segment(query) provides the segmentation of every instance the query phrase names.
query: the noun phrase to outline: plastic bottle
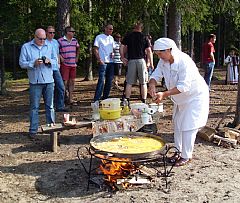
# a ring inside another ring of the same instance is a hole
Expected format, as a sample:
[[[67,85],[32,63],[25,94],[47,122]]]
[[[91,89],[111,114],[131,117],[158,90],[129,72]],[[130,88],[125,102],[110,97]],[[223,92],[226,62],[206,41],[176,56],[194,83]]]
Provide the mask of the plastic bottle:
[[[124,115],[128,115],[130,112],[130,110],[127,99],[124,99],[123,104],[122,114]]]

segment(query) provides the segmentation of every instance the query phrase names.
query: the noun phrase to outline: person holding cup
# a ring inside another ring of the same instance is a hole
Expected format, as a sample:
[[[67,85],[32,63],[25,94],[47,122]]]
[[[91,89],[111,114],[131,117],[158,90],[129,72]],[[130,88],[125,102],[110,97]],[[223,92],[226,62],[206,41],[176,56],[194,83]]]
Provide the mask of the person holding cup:
[[[175,146],[180,152],[180,156],[176,153],[171,157],[170,161],[175,163],[176,166],[182,166],[188,163],[192,159],[192,155],[197,132],[199,128],[205,126],[208,118],[209,108],[209,92],[208,87],[204,79],[200,74],[196,65],[190,57],[190,56],[179,50],[173,40],[168,38],[160,38],[154,42],[153,50],[160,60],[159,61],[156,69],[150,77],[149,86],[149,92],[155,102],[160,103],[164,98],[170,97],[174,104],[173,112],[174,134],[174,140]],[[161,92],[156,92],[156,84],[164,77],[165,79],[167,91]]]

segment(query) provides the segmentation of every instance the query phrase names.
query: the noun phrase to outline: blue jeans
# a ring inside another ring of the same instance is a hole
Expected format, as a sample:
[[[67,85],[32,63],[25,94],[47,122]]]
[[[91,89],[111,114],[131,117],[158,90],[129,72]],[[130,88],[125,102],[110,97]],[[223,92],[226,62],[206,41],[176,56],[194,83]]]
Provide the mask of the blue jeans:
[[[99,65],[99,76],[97,85],[94,98],[94,102],[95,101],[101,100],[100,99],[103,92],[103,96],[102,99],[107,99],[109,96],[111,88],[112,82],[114,75],[114,63],[109,63],[107,64]],[[105,86],[104,83],[104,79],[105,81]]]
[[[54,104],[56,109],[59,110],[63,110],[64,108],[64,100],[65,88],[63,80],[61,74],[59,70],[53,70],[53,75],[55,86],[55,87]]]
[[[215,63],[213,62],[209,62],[211,63],[205,63],[204,65],[205,73],[204,78],[206,82],[209,87],[210,90],[211,80],[213,75],[214,67]]]
[[[54,83],[50,83],[46,84],[30,84],[30,127],[29,132],[32,133],[37,133],[38,129],[39,119],[39,114],[38,116],[39,110],[40,102],[42,95],[44,100],[46,115],[46,123],[48,124],[55,123],[55,115],[53,105],[54,85]]]

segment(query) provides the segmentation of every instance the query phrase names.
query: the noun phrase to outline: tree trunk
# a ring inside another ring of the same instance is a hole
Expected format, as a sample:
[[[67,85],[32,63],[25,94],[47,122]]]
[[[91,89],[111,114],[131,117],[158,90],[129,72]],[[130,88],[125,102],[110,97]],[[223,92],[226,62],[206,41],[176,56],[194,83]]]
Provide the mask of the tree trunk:
[[[174,1],[173,1],[169,4],[168,13],[168,37],[174,40],[178,48],[181,50],[181,15],[177,10],[176,6],[176,2]]]
[[[92,81],[93,79],[92,64],[92,60],[93,56],[92,51],[92,44],[93,43],[89,42],[88,49],[89,55],[86,60],[86,75],[84,79],[84,81]]]
[[[145,25],[145,32],[148,36],[150,33],[150,16],[148,12],[147,8],[148,7],[144,8],[144,12],[145,22],[146,22]]]
[[[194,60],[194,31],[191,30],[190,34],[191,33],[190,47],[190,55],[193,60]]]
[[[88,43],[88,51],[89,55],[86,59],[86,74],[84,79],[85,81],[89,81],[93,80],[92,64],[93,57],[92,50],[92,43],[90,40]],[[92,0],[87,1],[89,2],[89,17],[92,23]]]
[[[238,92],[237,97],[236,108],[235,117],[233,123],[233,125],[234,127],[240,124],[240,76],[238,79]]]
[[[58,36],[60,37],[64,35],[64,31],[65,27],[70,26],[70,11],[71,5],[70,0],[57,0],[57,28]]]
[[[216,60],[217,64],[216,64],[218,68],[220,65],[220,61],[221,47],[221,33],[222,35],[221,30],[221,17],[219,13],[218,20],[218,25],[217,40],[217,48],[218,48]]]
[[[168,8],[168,4],[166,3],[164,7],[164,37],[167,37],[167,33],[168,27],[167,21],[168,17],[167,19]]]
[[[0,52],[1,60],[0,75],[0,94],[2,95],[6,94],[6,90],[5,77],[5,63],[4,48],[4,40],[2,39],[0,39]]]
[[[16,44],[13,44],[13,60],[12,58],[13,62],[13,78],[16,79],[17,79],[17,59],[16,48]]]

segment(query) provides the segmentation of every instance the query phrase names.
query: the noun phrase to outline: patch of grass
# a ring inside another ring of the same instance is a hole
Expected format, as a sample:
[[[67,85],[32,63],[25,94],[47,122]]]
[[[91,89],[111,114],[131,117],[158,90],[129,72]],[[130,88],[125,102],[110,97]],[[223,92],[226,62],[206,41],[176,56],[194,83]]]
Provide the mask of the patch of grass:
[[[29,82],[27,78],[23,79],[15,80],[6,80],[6,88],[9,88],[13,86],[14,85],[28,84],[28,82]]]

